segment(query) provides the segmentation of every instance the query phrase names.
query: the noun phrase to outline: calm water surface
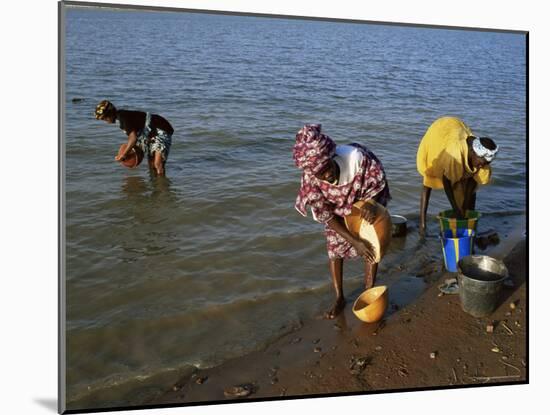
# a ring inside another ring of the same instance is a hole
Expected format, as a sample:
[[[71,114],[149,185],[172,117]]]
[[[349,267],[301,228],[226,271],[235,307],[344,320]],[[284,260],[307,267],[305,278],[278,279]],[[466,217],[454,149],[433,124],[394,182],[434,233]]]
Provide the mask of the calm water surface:
[[[66,138],[66,244],[68,400],[75,402],[106,388],[118,387],[190,365],[207,367],[256,349],[328,306],[332,298],[322,226],[298,214],[293,207],[301,174],[293,165],[291,153],[295,133],[305,122],[319,122],[336,143],[363,142],[377,154],[386,168],[393,197],[389,210],[417,222],[420,182],[415,163],[417,145],[428,126],[441,115],[459,115],[477,134],[492,136],[502,148],[494,165],[494,181],[478,195],[478,207],[484,214],[483,227],[496,226],[506,232],[524,221],[526,176],[525,43],[522,35],[199,14],[68,9],[66,25]],[[164,115],[176,129],[165,179],[151,177],[145,165],[131,171],[112,160],[125,137],[119,128],[93,119],[94,104],[107,97],[119,107],[146,110]],[[414,231],[404,240],[394,242],[379,271],[380,281],[389,285],[410,281],[427,262],[441,261],[439,243],[435,238],[420,246]],[[361,288],[361,262],[346,265],[345,290],[348,295]],[[432,216],[447,206],[443,192],[434,192],[430,209]],[[122,402],[118,396],[106,394],[103,403]],[[413,282],[408,294],[422,288]]]

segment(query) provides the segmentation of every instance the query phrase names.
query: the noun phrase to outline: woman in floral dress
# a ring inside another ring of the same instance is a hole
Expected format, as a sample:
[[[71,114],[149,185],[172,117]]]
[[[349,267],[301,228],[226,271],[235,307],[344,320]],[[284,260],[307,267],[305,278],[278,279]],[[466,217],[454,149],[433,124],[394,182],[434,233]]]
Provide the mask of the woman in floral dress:
[[[325,225],[325,231],[329,261],[329,267],[336,295],[336,302],[323,316],[328,319],[333,319],[342,311],[346,303],[343,293],[343,263],[345,258],[355,258],[360,256],[365,259],[365,287],[370,288],[374,284],[378,265],[374,259],[373,247],[367,242],[352,235],[345,226],[344,216],[349,215],[355,202],[372,199],[385,206],[391,197],[383,166],[376,156],[364,146],[356,143],[345,145],[336,145],[332,139],[321,132],[321,124],[306,124],[296,135],[296,142],[293,149],[293,158],[296,166],[302,170],[301,186],[296,201],[295,207],[303,216],[307,216],[307,208],[310,208],[313,219]],[[371,223],[375,220],[374,213],[367,203],[360,214]]]

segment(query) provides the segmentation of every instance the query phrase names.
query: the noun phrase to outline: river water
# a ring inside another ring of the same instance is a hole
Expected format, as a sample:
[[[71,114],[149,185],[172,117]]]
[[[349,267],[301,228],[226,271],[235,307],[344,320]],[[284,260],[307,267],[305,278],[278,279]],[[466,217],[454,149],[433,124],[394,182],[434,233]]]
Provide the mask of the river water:
[[[407,299],[421,291],[425,282],[415,276],[428,264],[442,261],[437,237],[419,245],[416,231],[421,180],[415,165],[417,144],[430,124],[441,115],[459,115],[477,134],[492,136],[502,149],[494,163],[493,182],[479,191],[477,208],[484,214],[480,228],[496,227],[502,235],[525,225],[526,165],[526,38],[519,34],[190,13],[138,11],[68,7],[65,27],[65,116],[67,368],[68,401],[75,402],[93,394],[190,365],[208,367],[258,348],[331,305],[332,295],[322,226],[298,214],[293,207],[301,176],[291,158],[295,133],[306,122],[318,122],[339,145],[355,141],[367,145],[383,162],[392,191],[391,212],[409,217],[411,232],[406,239],[395,241],[379,270],[380,283],[398,284]],[[152,177],[145,165],[131,171],[114,162],[114,155],[126,138],[118,127],[94,120],[94,106],[102,99],[110,99],[117,107],[150,111],[165,116],[176,129],[165,178]],[[361,263],[346,264],[344,283],[347,296],[361,289]],[[441,190],[432,194],[430,232],[436,235],[436,213],[449,206]],[[97,406],[122,402],[111,395]]]

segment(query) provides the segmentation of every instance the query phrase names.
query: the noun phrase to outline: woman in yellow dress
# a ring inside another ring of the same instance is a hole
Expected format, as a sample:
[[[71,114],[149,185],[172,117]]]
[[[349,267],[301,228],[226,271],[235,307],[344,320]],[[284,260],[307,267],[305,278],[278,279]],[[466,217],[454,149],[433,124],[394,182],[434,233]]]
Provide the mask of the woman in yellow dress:
[[[432,189],[444,189],[452,208],[455,212],[457,218],[463,218],[466,210],[475,210],[477,186],[489,183],[491,175],[491,168],[490,164],[498,152],[498,147],[493,140],[487,137],[476,137],[463,121],[455,117],[443,117],[436,120],[428,129],[420,143],[417,154],[417,169],[423,177],[423,187],[420,206],[420,224],[419,228],[421,236],[425,234],[427,210]]]

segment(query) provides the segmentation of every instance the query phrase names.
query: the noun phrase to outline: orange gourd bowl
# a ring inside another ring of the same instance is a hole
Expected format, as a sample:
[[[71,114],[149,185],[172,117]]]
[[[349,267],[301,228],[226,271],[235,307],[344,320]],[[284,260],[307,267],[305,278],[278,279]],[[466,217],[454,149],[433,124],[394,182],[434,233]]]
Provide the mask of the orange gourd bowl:
[[[386,286],[376,286],[365,291],[356,299],[352,310],[356,317],[362,321],[368,323],[373,323],[378,321],[383,317],[388,305],[388,290]]]
[[[374,249],[375,261],[376,263],[380,262],[387,250],[392,236],[392,224],[390,215],[386,208],[372,199],[367,201],[359,201],[353,204],[351,214],[344,217],[345,225],[352,235],[364,240],[370,242]],[[361,209],[364,204],[370,204],[374,206],[375,210],[375,219],[373,224],[368,223],[367,221],[361,218]]]
[[[140,164],[144,157],[143,151],[138,147],[134,147],[127,155],[124,161],[119,162],[126,167],[131,168],[136,168]],[[120,155],[125,151],[127,144],[125,143],[119,147],[118,155]]]

